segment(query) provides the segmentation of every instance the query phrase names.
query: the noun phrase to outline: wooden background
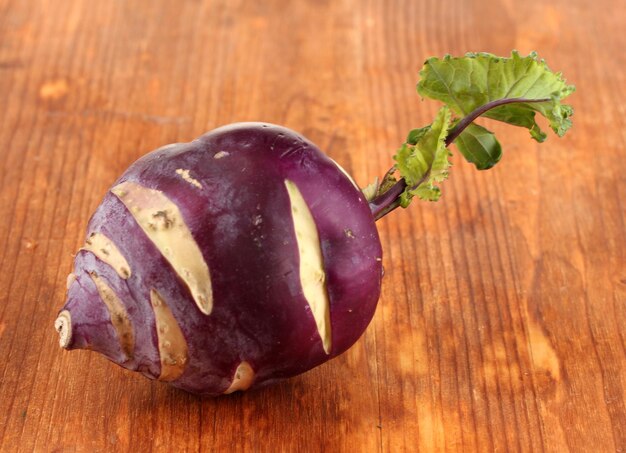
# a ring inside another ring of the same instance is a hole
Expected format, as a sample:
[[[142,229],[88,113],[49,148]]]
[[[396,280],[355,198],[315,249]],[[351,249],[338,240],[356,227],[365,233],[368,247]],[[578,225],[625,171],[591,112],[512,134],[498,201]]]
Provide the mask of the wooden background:
[[[0,437],[1,451],[349,451],[624,451],[626,447],[626,163],[626,33],[626,12],[622,0],[517,1],[513,0],[370,0],[244,1],[0,0]],[[534,49],[577,86],[575,127],[567,137],[536,145],[525,131],[496,126],[506,153],[496,169],[479,173],[456,157],[440,203],[417,203],[380,221],[386,274],[378,312],[364,337],[347,353],[309,373],[271,388],[217,399],[200,399],[125,371],[92,352],[61,352],[52,324],[62,303],[73,254],[82,242],[87,220],[111,183],[138,157],[162,144],[189,140],[219,125],[246,119],[285,124],[309,137],[365,184],[389,168],[392,154],[409,129],[429,122],[438,105],[421,101],[413,90],[422,61],[428,56],[479,50],[505,54],[515,47],[524,53]]]

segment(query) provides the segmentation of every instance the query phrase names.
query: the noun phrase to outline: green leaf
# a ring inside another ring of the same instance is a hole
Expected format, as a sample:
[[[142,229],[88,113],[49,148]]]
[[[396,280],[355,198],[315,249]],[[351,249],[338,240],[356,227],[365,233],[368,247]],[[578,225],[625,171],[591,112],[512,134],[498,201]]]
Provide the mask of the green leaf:
[[[435,119],[431,125],[420,129],[420,133],[415,135],[418,139],[414,144],[406,143],[402,145],[395,156],[396,166],[401,176],[405,180],[407,187],[401,196],[401,206],[406,207],[415,195],[424,200],[436,201],[440,196],[440,188],[435,184],[447,178],[450,164],[448,159],[450,154],[446,147],[445,141],[451,122],[451,113],[448,107],[443,106],[439,111]]]
[[[454,142],[467,161],[471,162],[480,170],[485,170],[494,166],[500,159],[502,155],[502,149],[500,144],[493,133],[485,128],[474,123],[472,123],[464,130]]]
[[[534,119],[537,112],[545,117],[556,134],[562,136],[571,126],[570,116],[573,112],[572,106],[560,104],[562,100],[574,91],[574,86],[567,85],[561,74],[551,72],[545,63],[534,52],[525,58],[513,51],[510,58],[504,58],[486,53],[469,53],[462,57],[429,58],[420,72],[421,79],[417,87],[419,95],[443,101],[457,115],[464,116],[479,107],[493,101],[503,99],[521,98],[530,100],[547,99],[546,101],[509,104],[494,108],[485,113],[486,117],[529,129],[532,137],[539,142],[545,140],[546,136]]]
[[[430,130],[430,125],[424,127],[416,129],[411,130],[408,135],[406,141],[407,144],[413,145],[417,144],[424,134]]]

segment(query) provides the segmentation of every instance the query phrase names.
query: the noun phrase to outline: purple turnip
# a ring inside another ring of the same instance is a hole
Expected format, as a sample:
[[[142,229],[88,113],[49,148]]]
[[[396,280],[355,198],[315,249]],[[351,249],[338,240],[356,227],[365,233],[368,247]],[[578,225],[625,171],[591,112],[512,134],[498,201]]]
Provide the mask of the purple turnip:
[[[306,138],[286,128],[263,123],[240,123],[218,128],[193,141],[165,146],[137,160],[113,185],[90,220],[85,244],[76,255],[73,272],[68,279],[68,299],[54,322],[63,349],[94,349],[123,367],[197,394],[218,395],[257,386],[300,374],[344,352],[361,336],[374,314],[381,288],[382,251],[375,221],[399,206],[405,207],[413,197],[434,200],[440,195],[436,184],[448,175],[448,145],[454,141],[463,155],[480,168],[489,168],[500,159],[500,146],[491,133],[472,121],[482,115],[528,128],[537,141],[546,138],[534,121],[535,112],[544,115],[560,136],[569,126],[570,107],[559,104],[573,89],[533,54],[523,58],[515,53],[507,60],[484,54],[470,54],[459,59],[427,60],[418,92],[446,103],[431,125],[412,131],[395,157],[396,163],[382,181],[362,190],[344,170]],[[497,61],[478,93],[495,92],[499,69],[507,80],[508,70],[522,71],[521,80],[535,78],[538,70],[545,79],[543,89],[507,90],[508,95],[468,102],[469,87],[446,82],[447,71],[460,75],[454,64],[481,65]],[[456,91],[464,92],[467,105],[447,98]],[[437,66],[436,81],[428,72]]]
[[[153,152],[134,163],[112,187],[90,221],[86,246],[78,252],[65,306],[57,321],[65,348],[87,348],[99,351],[115,362],[153,378],[171,381],[177,386],[193,392],[216,394],[299,374],[343,352],[357,340],[372,318],[380,292],[382,251],[375,223],[365,197],[345,173],[308,140],[285,128],[266,124],[240,123],[215,130],[190,143],[170,145]]]

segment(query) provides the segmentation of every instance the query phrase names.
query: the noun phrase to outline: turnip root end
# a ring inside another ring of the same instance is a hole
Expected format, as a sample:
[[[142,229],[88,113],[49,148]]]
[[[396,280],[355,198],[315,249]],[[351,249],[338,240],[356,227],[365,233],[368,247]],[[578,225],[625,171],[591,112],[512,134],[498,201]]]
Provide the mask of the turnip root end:
[[[63,310],[56,319],[54,324],[55,328],[59,335],[59,343],[62,348],[68,348],[72,338],[72,331],[71,316],[69,311]]]

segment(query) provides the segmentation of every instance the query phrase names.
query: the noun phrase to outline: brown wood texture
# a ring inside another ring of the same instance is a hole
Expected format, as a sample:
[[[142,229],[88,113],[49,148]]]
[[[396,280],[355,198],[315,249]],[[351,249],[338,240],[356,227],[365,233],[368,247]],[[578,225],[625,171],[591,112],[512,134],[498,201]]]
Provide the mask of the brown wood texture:
[[[626,447],[626,178],[626,33],[626,11],[621,0],[527,1],[500,0],[174,1],[0,0],[0,451],[329,451],[623,451]],[[438,105],[420,101],[414,89],[420,65],[427,56],[482,51],[507,54],[513,47],[524,53],[534,49],[576,85],[574,129],[561,141],[552,135],[543,146],[531,141],[526,132],[495,124],[506,154],[495,169],[480,173],[456,157],[440,203],[416,203],[379,221],[386,273],[377,315],[361,340],[342,356],[302,376],[262,390],[215,399],[201,399],[125,371],[93,352],[62,352],[52,325],[62,303],[73,254],[82,243],[88,218],[112,182],[139,156],[166,143],[189,140],[221,124],[257,119],[289,126],[309,137],[364,184],[390,167],[392,154],[410,128],[429,123]]]

